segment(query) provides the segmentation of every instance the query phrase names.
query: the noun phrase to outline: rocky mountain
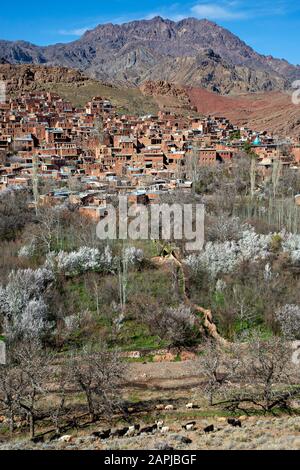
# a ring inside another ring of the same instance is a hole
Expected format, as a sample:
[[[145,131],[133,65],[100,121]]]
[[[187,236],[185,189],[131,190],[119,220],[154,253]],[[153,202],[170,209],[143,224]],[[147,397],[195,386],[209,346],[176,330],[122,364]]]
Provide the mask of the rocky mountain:
[[[148,80],[156,80],[157,75],[161,80],[165,80],[182,85],[189,85],[197,87],[203,87],[215,92],[223,94],[263,91],[268,91],[276,89],[284,89],[288,86],[288,82],[283,78],[275,74],[271,74],[261,69],[253,69],[243,66],[235,66],[228,63],[222,59],[220,55],[215,54],[213,49],[205,50],[194,57],[185,57],[167,58],[162,65],[158,64],[144,74],[144,78]]]
[[[83,70],[91,77],[117,84],[136,86],[147,80],[166,80],[177,84],[193,86],[202,86],[223,94],[287,89],[293,79],[300,78],[300,67],[292,65],[283,60],[258,54],[232,33],[210,21],[190,18],[176,22],[158,17],[151,20],[134,21],[120,25],[106,24],[86,32],[79,40],[66,44],[60,44],[44,47],[39,47],[23,41],[14,42],[0,41],[0,57],[14,64],[29,63],[65,66]]]
[[[44,56],[41,48],[30,43],[23,41],[18,41],[12,42],[8,41],[0,40],[0,58],[5,61],[9,63],[16,64],[24,64],[29,63],[42,64],[48,62]]]

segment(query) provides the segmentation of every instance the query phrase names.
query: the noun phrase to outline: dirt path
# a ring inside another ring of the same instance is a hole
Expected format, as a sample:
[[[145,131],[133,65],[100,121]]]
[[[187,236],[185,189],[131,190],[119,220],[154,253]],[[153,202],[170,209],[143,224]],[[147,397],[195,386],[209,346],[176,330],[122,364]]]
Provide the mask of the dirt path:
[[[199,384],[199,379],[195,372],[195,365],[194,361],[184,361],[180,362],[171,362],[149,363],[144,364],[138,363],[130,364],[129,369],[129,375],[131,379],[129,383],[133,386],[138,386],[148,388],[170,389],[171,388],[184,390],[190,388]]]

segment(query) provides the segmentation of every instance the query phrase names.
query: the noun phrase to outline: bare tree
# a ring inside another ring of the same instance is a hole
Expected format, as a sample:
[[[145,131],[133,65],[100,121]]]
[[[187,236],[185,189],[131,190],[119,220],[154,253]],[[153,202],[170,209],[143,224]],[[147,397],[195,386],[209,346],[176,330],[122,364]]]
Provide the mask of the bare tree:
[[[128,277],[128,260],[125,253],[125,251],[123,248],[121,258],[119,262],[118,274],[119,280],[119,296],[121,312],[124,312],[126,307],[127,299]]]
[[[30,437],[34,439],[36,422],[39,416],[39,410],[38,406],[40,398],[47,393],[47,382],[49,379],[49,368],[53,359],[53,355],[42,348],[40,343],[37,339],[32,341],[28,341],[17,345],[15,355],[16,363],[20,374],[21,388],[17,398],[19,408],[26,413],[30,430]]]
[[[202,376],[204,380],[203,385],[204,391],[208,396],[210,405],[213,405],[216,395],[223,396],[231,380],[233,379],[240,364],[239,358],[233,345],[231,352],[227,351],[218,343],[212,340],[208,340],[205,342],[204,353],[195,364],[196,372]]]
[[[230,358],[225,356],[225,367],[218,352],[213,348],[208,350],[208,355],[204,357],[205,369],[209,379],[207,387],[210,393],[219,390],[219,400],[214,405],[222,405],[233,411],[238,409],[248,412],[241,406],[249,405],[261,409],[265,412],[269,412],[278,407],[287,407],[291,397],[300,395],[300,385],[293,384],[292,377],[294,370],[291,360],[292,356],[290,345],[280,337],[274,337],[263,341],[259,335],[255,333],[249,343],[241,343],[236,345],[234,354],[235,360],[231,360],[231,364],[228,368]],[[222,369],[226,379],[218,375]],[[227,382],[227,386],[222,388],[222,385]],[[238,387],[231,383],[236,382]]]
[[[273,337],[267,340],[263,340],[260,338],[254,337],[249,346],[249,358],[246,362],[245,369],[249,378],[250,386],[253,390],[254,398],[259,397],[261,407],[266,410],[271,410],[284,399],[291,383],[291,374],[292,370],[291,357],[292,357],[290,345],[283,339],[279,337]]]
[[[61,237],[61,223],[63,214],[60,208],[56,207],[43,207],[38,209],[36,220],[36,223],[31,226],[26,233],[26,237],[30,239],[30,240],[34,239],[38,249],[41,252],[49,253],[53,250],[55,245],[58,245]]]
[[[14,239],[19,231],[31,220],[31,214],[28,208],[29,194],[23,190],[15,190],[7,189],[0,192],[0,240],[7,240]]]
[[[199,166],[199,161],[200,149],[195,145],[193,145],[191,152],[187,154],[185,168],[186,166],[186,175],[189,180],[193,182],[193,183],[197,181]]]
[[[249,194],[250,186],[251,186],[250,181],[250,169],[251,163],[248,156],[245,152],[241,152],[236,155],[233,161],[230,174],[233,181],[234,186],[238,194],[245,195]]]
[[[18,398],[20,393],[22,389],[22,382],[19,369],[8,354],[6,364],[0,366],[0,400],[2,411],[9,420],[9,425],[11,436],[15,428],[15,418],[18,413],[19,415]]]
[[[272,180],[273,196],[274,200],[276,198],[278,186],[280,178],[281,170],[282,166],[281,162],[279,158],[278,158],[273,161],[272,172]]]
[[[250,155],[251,160],[250,171],[250,178],[251,194],[251,198],[253,198],[255,194],[256,182],[256,155],[251,152]]]
[[[68,368],[65,360],[63,360],[59,370],[54,379],[57,384],[57,389],[58,401],[53,408],[50,413],[50,418],[54,424],[56,433],[58,436],[61,432],[62,425],[62,421],[66,414],[66,401],[68,394],[69,381]]]
[[[39,194],[39,190],[38,185],[39,187],[38,168],[39,164],[38,157],[37,155],[34,155],[32,159],[32,185],[33,195],[35,207],[36,215],[38,214],[38,208]]]
[[[143,321],[149,328],[152,334],[157,336],[162,340],[168,341],[170,347],[176,347],[180,348],[192,345],[195,341],[199,333],[195,325],[195,316],[192,312],[190,307],[182,304],[177,307],[162,308],[157,305],[148,306],[145,308],[142,307],[140,312]]]
[[[119,403],[119,391],[124,375],[124,365],[117,352],[110,352],[106,350],[102,350],[97,352],[86,346],[81,353],[72,355],[70,359],[70,376],[73,382],[85,395],[91,420],[94,421],[101,415],[111,413]]]

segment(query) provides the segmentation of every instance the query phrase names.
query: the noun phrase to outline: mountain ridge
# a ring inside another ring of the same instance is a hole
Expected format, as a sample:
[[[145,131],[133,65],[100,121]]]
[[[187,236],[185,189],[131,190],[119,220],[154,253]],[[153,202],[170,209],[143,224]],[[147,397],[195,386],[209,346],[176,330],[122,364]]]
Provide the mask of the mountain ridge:
[[[228,30],[206,19],[187,18],[177,21],[155,17],[149,20],[138,20],[119,25],[110,23],[99,25],[83,34],[78,40],[46,46],[37,46],[25,41],[0,41],[0,58],[13,64],[28,63],[70,67],[81,70],[93,78],[121,85],[138,86],[146,80],[167,80],[181,85],[202,86],[222,94],[230,94],[238,92],[251,92],[289,89],[290,83],[300,77],[300,66],[294,66],[285,60],[259,54],[239,38]],[[226,84],[221,84],[223,76]]]

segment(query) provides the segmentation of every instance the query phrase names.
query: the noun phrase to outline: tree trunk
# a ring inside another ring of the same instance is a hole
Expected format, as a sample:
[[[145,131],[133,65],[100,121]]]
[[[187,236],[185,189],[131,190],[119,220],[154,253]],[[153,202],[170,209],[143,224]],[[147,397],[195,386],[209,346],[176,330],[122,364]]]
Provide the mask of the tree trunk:
[[[90,416],[91,421],[94,422],[96,419],[95,411],[94,409],[94,405],[91,393],[90,392],[86,392],[88,408]]]
[[[29,412],[29,421],[30,433],[30,437],[32,440],[35,436],[35,418],[33,413],[31,412]]]
[[[10,434],[12,437],[15,428],[14,415],[13,410],[10,410],[9,415],[9,428]]]

